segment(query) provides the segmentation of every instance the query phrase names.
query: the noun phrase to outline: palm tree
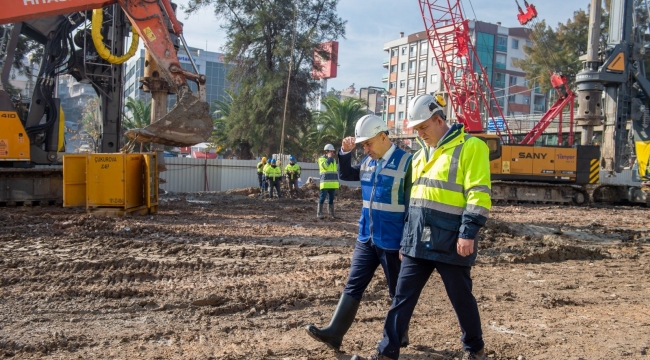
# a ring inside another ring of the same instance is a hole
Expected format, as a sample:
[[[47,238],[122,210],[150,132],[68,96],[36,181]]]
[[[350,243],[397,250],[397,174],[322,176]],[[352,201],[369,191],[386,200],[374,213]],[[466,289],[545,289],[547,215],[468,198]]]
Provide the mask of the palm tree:
[[[343,138],[354,135],[354,130],[357,120],[366,114],[366,104],[364,100],[356,98],[347,98],[343,100],[333,96],[328,96],[322,100],[325,110],[317,114],[317,123],[322,126],[317,126],[316,130],[312,132],[313,138],[311,140],[317,142],[319,146],[323,146],[327,143],[332,143],[335,147],[340,145]]]
[[[140,129],[144,128],[150,124],[151,116],[151,102],[146,103],[141,100],[136,100],[130,97],[126,101],[125,107],[127,111],[123,112],[122,127],[126,130],[140,128]],[[144,150],[148,151],[148,148],[142,143],[140,143],[140,153]]]

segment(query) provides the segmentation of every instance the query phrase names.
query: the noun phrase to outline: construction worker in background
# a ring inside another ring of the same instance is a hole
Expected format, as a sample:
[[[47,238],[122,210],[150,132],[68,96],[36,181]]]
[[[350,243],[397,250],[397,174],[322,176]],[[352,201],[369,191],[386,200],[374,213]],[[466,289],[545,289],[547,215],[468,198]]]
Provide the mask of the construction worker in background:
[[[274,158],[270,160],[270,166],[266,170],[265,174],[267,181],[269,185],[269,194],[270,198],[273,198],[274,187],[277,191],[277,197],[281,199],[281,192],[280,187],[282,175],[281,170],[277,165],[277,161]]]
[[[262,157],[261,161],[257,164],[257,173],[259,184],[260,190],[263,190],[263,171],[264,167],[267,163],[267,159],[266,157]]]
[[[334,198],[336,190],[340,187],[336,160],[335,159],[335,147],[331,144],[327,144],[324,148],[325,154],[318,159],[320,178],[320,195],[318,204],[317,217],[321,219],[323,206],[326,197],[328,197],[328,210],[330,217],[335,218],[334,209]]]
[[[491,188],[489,150],[486,144],[480,139],[466,134],[462,124],[448,126],[444,112],[445,102],[442,97],[423,94],[415,97],[408,104],[408,127],[414,129],[427,145],[413,156],[412,167],[413,183],[405,228],[401,245],[402,262],[394,300],[385,320],[383,338],[378,345],[377,352],[371,359],[399,359],[400,340],[407,328],[421,292],[434,270],[439,273],[461,328],[464,353],[462,360],[486,359],[479,312],[476,300],[472,293],[471,267],[475,264],[478,247],[477,233],[486,222],[491,206]],[[356,355],[352,359],[365,359]]]
[[[387,282],[390,299],[394,297],[400,267],[399,248],[405,221],[405,211],[412,184],[411,179],[411,155],[393,145],[388,137],[388,128],[382,119],[374,115],[365,115],[356,122],[355,137],[344,138],[339,156],[340,166],[340,179],[347,181],[360,181],[363,202],[357,240],[352,258],[348,280],[329,325],[321,329],[309,324],[306,329],[310,336],[338,350],[346,333],[354,320],[362,297],[378,266],[382,266]],[[366,156],[359,165],[351,165],[351,152],[359,142],[363,146]],[[403,347],[408,344],[408,338],[405,334],[402,340]]]
[[[289,164],[285,167],[285,173],[286,173],[289,185],[289,189],[290,195],[295,192],[296,199],[298,196],[298,179],[301,174],[301,170],[300,166],[296,163],[296,159],[291,155],[289,158]]]
[[[263,187],[262,196],[264,196],[269,193],[268,192],[269,183],[268,182],[265,175],[268,169],[271,165],[270,164],[270,160],[266,162],[262,169],[262,177],[263,181],[262,185]]]

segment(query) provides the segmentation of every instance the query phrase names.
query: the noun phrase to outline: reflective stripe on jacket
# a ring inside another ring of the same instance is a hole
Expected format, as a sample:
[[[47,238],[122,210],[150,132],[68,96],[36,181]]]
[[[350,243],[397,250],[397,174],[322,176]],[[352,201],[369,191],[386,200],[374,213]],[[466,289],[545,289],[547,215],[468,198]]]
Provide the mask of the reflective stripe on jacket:
[[[377,160],[371,159],[368,155],[362,162],[360,168],[360,176],[363,204],[361,217],[359,221],[359,228],[358,241],[367,242],[370,238],[378,247],[390,250],[395,250],[399,249],[404,226],[406,204],[405,199],[405,185],[407,181],[406,176],[412,157],[401,149],[396,148],[390,158],[378,174],[375,174]]]
[[[285,171],[287,174],[288,178],[292,180],[300,176],[301,169],[299,165],[296,162],[294,165],[288,164],[285,169]]]
[[[487,220],[491,206],[491,190],[489,152],[487,145],[481,140],[466,134],[462,125],[457,124],[453,126],[431,155],[426,147],[415,154],[413,160],[413,184],[409,206],[407,223],[402,241],[402,251],[405,255],[459,265],[467,266],[474,265],[478,248],[477,233]],[[457,254],[456,246],[458,237],[474,240],[475,252],[471,255],[465,258]],[[421,240],[425,225],[429,226],[431,234],[428,242]]]
[[[326,156],[323,156],[318,159],[319,170],[320,176],[320,190],[327,189],[339,189],[339,180],[336,161],[332,161],[328,166]]]
[[[266,178],[272,181],[279,180],[282,176],[280,167],[274,166],[269,166],[265,171],[264,176],[265,174]]]

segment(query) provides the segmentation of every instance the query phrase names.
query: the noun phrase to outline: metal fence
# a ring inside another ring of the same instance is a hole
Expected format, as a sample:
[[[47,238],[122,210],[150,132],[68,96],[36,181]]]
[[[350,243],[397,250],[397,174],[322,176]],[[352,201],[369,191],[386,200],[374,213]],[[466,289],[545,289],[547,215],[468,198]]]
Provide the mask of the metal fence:
[[[259,186],[256,171],[258,160],[201,159],[164,157],[166,171],[160,173],[160,178],[166,181],[159,186],[166,191],[171,192],[224,191],[233,189]],[[314,163],[299,163],[302,169],[301,179],[304,184],[309,177],[319,178],[318,165]],[[351,187],[359,187],[359,182],[340,182]]]

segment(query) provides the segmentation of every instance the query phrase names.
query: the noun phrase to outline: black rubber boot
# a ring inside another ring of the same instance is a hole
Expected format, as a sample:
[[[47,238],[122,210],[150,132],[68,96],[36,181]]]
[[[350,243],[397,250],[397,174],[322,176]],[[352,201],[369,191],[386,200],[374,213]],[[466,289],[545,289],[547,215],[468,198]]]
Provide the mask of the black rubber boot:
[[[321,218],[322,216],[323,204],[318,203],[320,204],[318,204],[317,213],[317,218]]]
[[[339,350],[344,336],[352,324],[356,315],[360,302],[347,294],[343,293],[331,320],[330,324],[325,328],[320,329],[311,324],[306,327],[306,330],[309,335],[316,340],[322,342],[337,351]]]

